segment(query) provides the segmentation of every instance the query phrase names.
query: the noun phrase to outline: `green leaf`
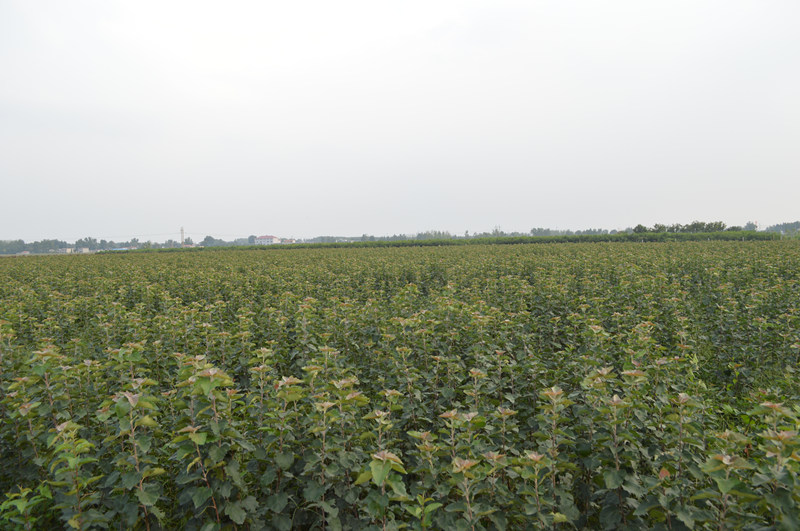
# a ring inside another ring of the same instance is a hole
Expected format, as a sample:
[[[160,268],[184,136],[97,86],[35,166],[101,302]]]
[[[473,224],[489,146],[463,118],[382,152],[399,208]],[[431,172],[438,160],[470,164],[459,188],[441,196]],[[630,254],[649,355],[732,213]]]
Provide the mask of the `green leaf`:
[[[136,438],[136,442],[143,453],[147,453],[150,449],[152,444],[152,436],[143,435]]]
[[[212,446],[208,451],[209,456],[211,459],[213,464],[219,463],[223,461],[227,452],[227,446]]]
[[[679,520],[690,529],[694,529],[695,521],[688,509],[683,507],[680,507],[675,510],[675,514],[678,519]]]
[[[259,484],[263,487],[268,487],[272,484],[276,477],[276,472],[275,468],[270,466],[264,472],[259,479]]]
[[[781,486],[774,494],[768,494],[764,496],[766,502],[771,506],[780,509],[781,512],[786,515],[793,515],[797,514],[797,505],[793,498],[792,493]]]
[[[131,471],[123,474],[121,478],[121,482],[124,488],[129,490],[138,484],[140,480],[140,474],[135,471]]]
[[[288,502],[288,494],[284,492],[278,492],[267,497],[265,502],[265,506],[271,511],[275,513],[280,513],[284,509]]]
[[[407,474],[407,473],[403,466],[400,464],[393,462],[391,464],[391,469],[402,474]]]
[[[436,502],[426,505],[424,511],[427,515],[428,514],[443,506],[443,504],[441,503]]]
[[[151,416],[147,415],[141,418],[136,422],[137,426],[143,426],[153,428],[158,427],[158,424]]]
[[[197,432],[193,433],[189,433],[189,439],[199,446],[204,445],[206,442],[208,434],[204,432]]]
[[[313,482],[309,482],[303,492],[304,498],[307,501],[311,502],[315,502],[319,500],[326,489],[326,487],[317,483],[316,481],[311,481]]]
[[[122,418],[127,417],[131,406],[127,400],[122,399],[116,402],[115,407],[115,412],[118,418]]]
[[[342,531],[342,525],[340,520],[338,516],[334,516],[328,515],[328,517],[326,518],[328,526],[331,531]]]
[[[360,485],[372,479],[372,474],[371,470],[367,470],[359,474],[354,484],[356,485]]]
[[[280,514],[278,515],[273,515],[271,522],[273,528],[282,531],[291,531],[292,527],[292,519],[285,515]]]
[[[324,510],[329,517],[334,517],[338,516],[338,508],[334,507],[330,503],[323,501],[319,501],[316,505]]]
[[[791,530],[795,530],[800,528],[800,521],[796,512],[792,512],[788,513],[783,513],[781,517],[780,523],[781,523],[780,529],[788,531]]]
[[[651,495],[644,500],[639,503],[634,512],[633,511],[634,516],[643,516],[647,514],[650,509],[661,506],[658,500],[655,496]]]
[[[224,511],[236,524],[241,525],[243,524],[246,518],[246,511],[242,508],[241,502],[237,502],[231,503],[226,504]]]
[[[238,461],[232,460],[226,465],[225,465],[224,469],[230,479],[238,486],[243,487],[243,482],[240,474]]]
[[[207,396],[211,390],[215,387],[211,380],[208,378],[198,378],[196,384],[201,390],[203,394]]]
[[[735,487],[741,484],[739,480],[735,478],[731,478],[727,479],[714,477],[715,480],[720,491],[724,494],[728,493]]]
[[[153,505],[150,509],[150,512],[156,516],[156,517],[159,521],[163,521],[164,517],[165,516],[163,511],[157,507]]]
[[[609,489],[615,489],[621,486],[623,482],[624,478],[623,474],[621,471],[614,469],[608,469],[603,471],[603,475],[606,486]]]
[[[199,457],[195,457],[187,466],[186,471],[188,475],[188,473],[194,465],[202,461],[201,457],[197,456]]]
[[[390,475],[386,480],[386,484],[388,484],[396,496],[405,501],[410,499],[407,492],[404,484],[402,480],[396,475]]]
[[[166,470],[165,469],[160,467],[155,467],[157,468],[147,469],[143,472],[143,477],[146,478],[165,474]]]
[[[413,516],[417,518],[420,518],[422,514],[423,508],[417,505],[405,505],[403,508]]]
[[[602,508],[599,515],[600,522],[605,529],[615,529],[619,527],[621,517],[617,505],[605,504]]]
[[[203,486],[205,487],[197,487],[192,495],[192,500],[194,504],[195,508],[198,508],[206,502],[212,495],[212,491],[210,488]]]
[[[148,507],[155,505],[159,498],[159,495],[155,492],[150,491],[146,490],[137,490],[136,495],[140,503],[145,506]]]
[[[393,467],[391,461],[383,461],[375,459],[370,462],[370,467],[372,474],[372,480],[376,486],[383,486],[386,477]]]
[[[639,499],[646,495],[647,489],[637,482],[635,481],[628,481],[623,484],[621,488]]]
[[[719,497],[719,495],[716,491],[705,489],[692,496],[691,496],[690,500],[694,501],[706,499],[711,499]]]
[[[283,470],[288,470],[294,462],[294,455],[291,453],[285,452],[276,454],[275,459],[276,464]]]
[[[463,501],[458,501],[452,503],[445,507],[445,512],[467,512],[467,504]]]
[[[291,390],[293,391],[289,391],[285,397],[286,402],[294,402],[300,400],[303,396],[302,392],[299,390]]]
[[[495,512],[489,515],[489,520],[497,526],[498,531],[505,531],[507,528],[507,521],[504,513],[500,512]]]
[[[242,501],[242,507],[249,512],[255,512],[258,508],[258,503],[257,499],[253,496],[246,496]]]

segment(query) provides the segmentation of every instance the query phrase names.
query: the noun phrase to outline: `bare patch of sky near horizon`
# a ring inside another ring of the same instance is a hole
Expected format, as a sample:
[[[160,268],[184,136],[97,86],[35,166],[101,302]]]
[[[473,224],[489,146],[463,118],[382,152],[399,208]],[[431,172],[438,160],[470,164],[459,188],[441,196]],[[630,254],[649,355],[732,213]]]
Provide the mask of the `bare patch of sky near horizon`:
[[[265,233],[286,237],[411,233],[428,230],[466,231],[608,228],[718,220],[739,225],[751,220],[764,225],[800,219],[800,38],[797,33],[800,5],[797,1],[512,1],[376,2],[42,1],[7,0],[0,4],[0,175],[4,200],[0,215],[0,239],[75,239],[87,236],[109,239],[177,239],[181,225],[196,239],[207,234],[225,239]]]

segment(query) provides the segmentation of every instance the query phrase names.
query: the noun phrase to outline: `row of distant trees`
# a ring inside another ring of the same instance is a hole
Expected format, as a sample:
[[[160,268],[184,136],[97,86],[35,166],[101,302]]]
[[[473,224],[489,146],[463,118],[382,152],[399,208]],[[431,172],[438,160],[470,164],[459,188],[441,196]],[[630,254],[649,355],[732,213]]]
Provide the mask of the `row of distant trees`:
[[[98,251],[120,249],[163,248],[175,248],[180,247],[180,243],[173,240],[168,240],[162,243],[158,243],[149,241],[141,242],[136,237],[127,241],[115,242],[117,241],[85,237],[77,240],[73,243],[55,239],[48,239],[27,243],[23,240],[0,241],[0,254],[15,254],[26,252],[41,254],[58,252],[65,249],[87,249],[91,251]]]
[[[17,254],[25,251],[37,254],[54,253],[66,249],[87,249],[91,251],[106,251],[120,249],[158,249],[181,248],[181,242],[171,239],[164,242],[141,241],[137,238],[132,238],[127,241],[117,241],[85,237],[77,240],[73,243],[55,239],[49,239],[27,243],[22,240],[0,241],[0,254]],[[227,241],[215,238],[209,235],[204,238],[199,244],[205,247],[215,247],[241,245],[251,245],[255,243],[256,236],[252,235],[247,238],[242,238],[231,241]],[[192,246],[196,244],[191,237],[187,237],[184,241],[184,245]]]
[[[764,230],[771,232],[778,232],[782,234],[792,235],[796,235],[800,234],[800,221],[796,221],[794,222],[790,222],[778,224],[769,227]]]
[[[709,222],[695,221],[687,225],[677,224],[670,225],[656,224],[650,228],[640,224],[630,230],[634,233],[706,233],[728,231],[752,231],[757,230],[756,223],[750,222],[743,226],[728,226],[724,223],[720,221]]]
[[[668,225],[657,224],[652,227],[647,227],[641,224],[621,231],[596,228],[572,231],[537,227],[526,233],[520,232],[506,232],[497,227],[489,232],[477,232],[473,233],[465,232],[463,236],[456,235],[445,231],[431,231],[421,232],[414,235],[400,234],[389,236],[376,236],[364,234],[357,240],[364,241],[389,241],[470,238],[513,237],[522,237],[526,236],[541,237],[595,235],[611,235],[621,233],[699,233],[729,231],[748,231],[757,230],[756,223],[750,222],[743,226],[729,226],[720,221],[709,222],[695,221],[687,225],[677,224]],[[330,237],[326,239],[314,240],[314,243],[332,243],[340,240]]]
[[[43,240],[30,243],[25,243],[22,239],[18,240],[0,241],[0,254],[15,254],[27,251],[34,253],[45,253],[54,251],[65,248],[70,247],[65,241],[50,239]]]
[[[535,228],[527,232],[506,232],[497,227],[491,231],[471,233],[467,231],[462,235],[453,234],[447,231],[432,230],[413,234],[397,234],[390,236],[376,236],[364,234],[356,240],[365,241],[394,241],[417,240],[468,239],[487,238],[497,237],[560,236],[605,234],[616,234],[617,230],[589,229],[573,231],[544,228]],[[333,243],[340,240],[329,236],[326,240],[319,240],[319,243]]]
[[[742,226],[728,226],[720,221],[706,222],[694,221],[688,224],[656,224],[650,227],[640,224],[622,231],[590,228],[576,231],[536,227],[526,233],[520,232],[506,232],[497,227],[488,232],[466,232],[462,235],[456,235],[446,231],[431,230],[412,234],[397,234],[390,236],[376,236],[364,234],[360,237],[321,236],[303,241],[306,243],[330,243],[384,241],[463,239],[502,237],[524,237],[528,236],[541,237],[593,235],[611,235],[621,233],[706,233],[726,231],[757,231],[757,224],[751,221]],[[161,243],[149,241],[141,242],[136,238],[120,242],[89,237],[76,240],[73,245],[58,239],[49,239],[27,243],[22,240],[0,241],[0,254],[18,254],[26,251],[39,254],[56,252],[66,248],[86,249],[93,251],[121,249],[144,249],[181,248],[181,243],[171,239]],[[256,239],[255,235],[230,241],[215,238],[209,235],[198,243],[204,247],[217,247],[243,245],[253,245]],[[800,234],[800,220],[768,226],[764,231],[796,236]],[[192,238],[186,238],[185,244],[194,245]]]

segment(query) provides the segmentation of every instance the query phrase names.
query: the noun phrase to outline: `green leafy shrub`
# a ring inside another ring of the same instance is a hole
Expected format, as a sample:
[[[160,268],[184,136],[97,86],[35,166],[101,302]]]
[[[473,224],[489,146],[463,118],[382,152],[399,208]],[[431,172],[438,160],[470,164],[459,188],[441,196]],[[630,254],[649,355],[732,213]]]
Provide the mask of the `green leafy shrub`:
[[[220,251],[0,259],[0,460],[0,528],[153,529],[795,529],[800,527],[798,363],[800,356],[800,250],[796,241],[676,241],[517,245],[501,245],[285,249],[280,252]]]

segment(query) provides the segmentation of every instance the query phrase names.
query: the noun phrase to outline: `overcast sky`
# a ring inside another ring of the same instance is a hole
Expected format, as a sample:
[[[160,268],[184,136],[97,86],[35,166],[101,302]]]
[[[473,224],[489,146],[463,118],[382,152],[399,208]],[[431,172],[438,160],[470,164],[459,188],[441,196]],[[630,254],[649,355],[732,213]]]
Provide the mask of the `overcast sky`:
[[[270,233],[283,237],[411,233],[427,230],[466,231],[607,228],[720,220],[732,225],[756,220],[763,226],[800,218],[800,1],[641,1],[317,1],[1,1],[0,9],[0,239],[75,239],[86,236],[109,239],[178,240],[181,225],[197,240],[207,234],[225,239]]]

